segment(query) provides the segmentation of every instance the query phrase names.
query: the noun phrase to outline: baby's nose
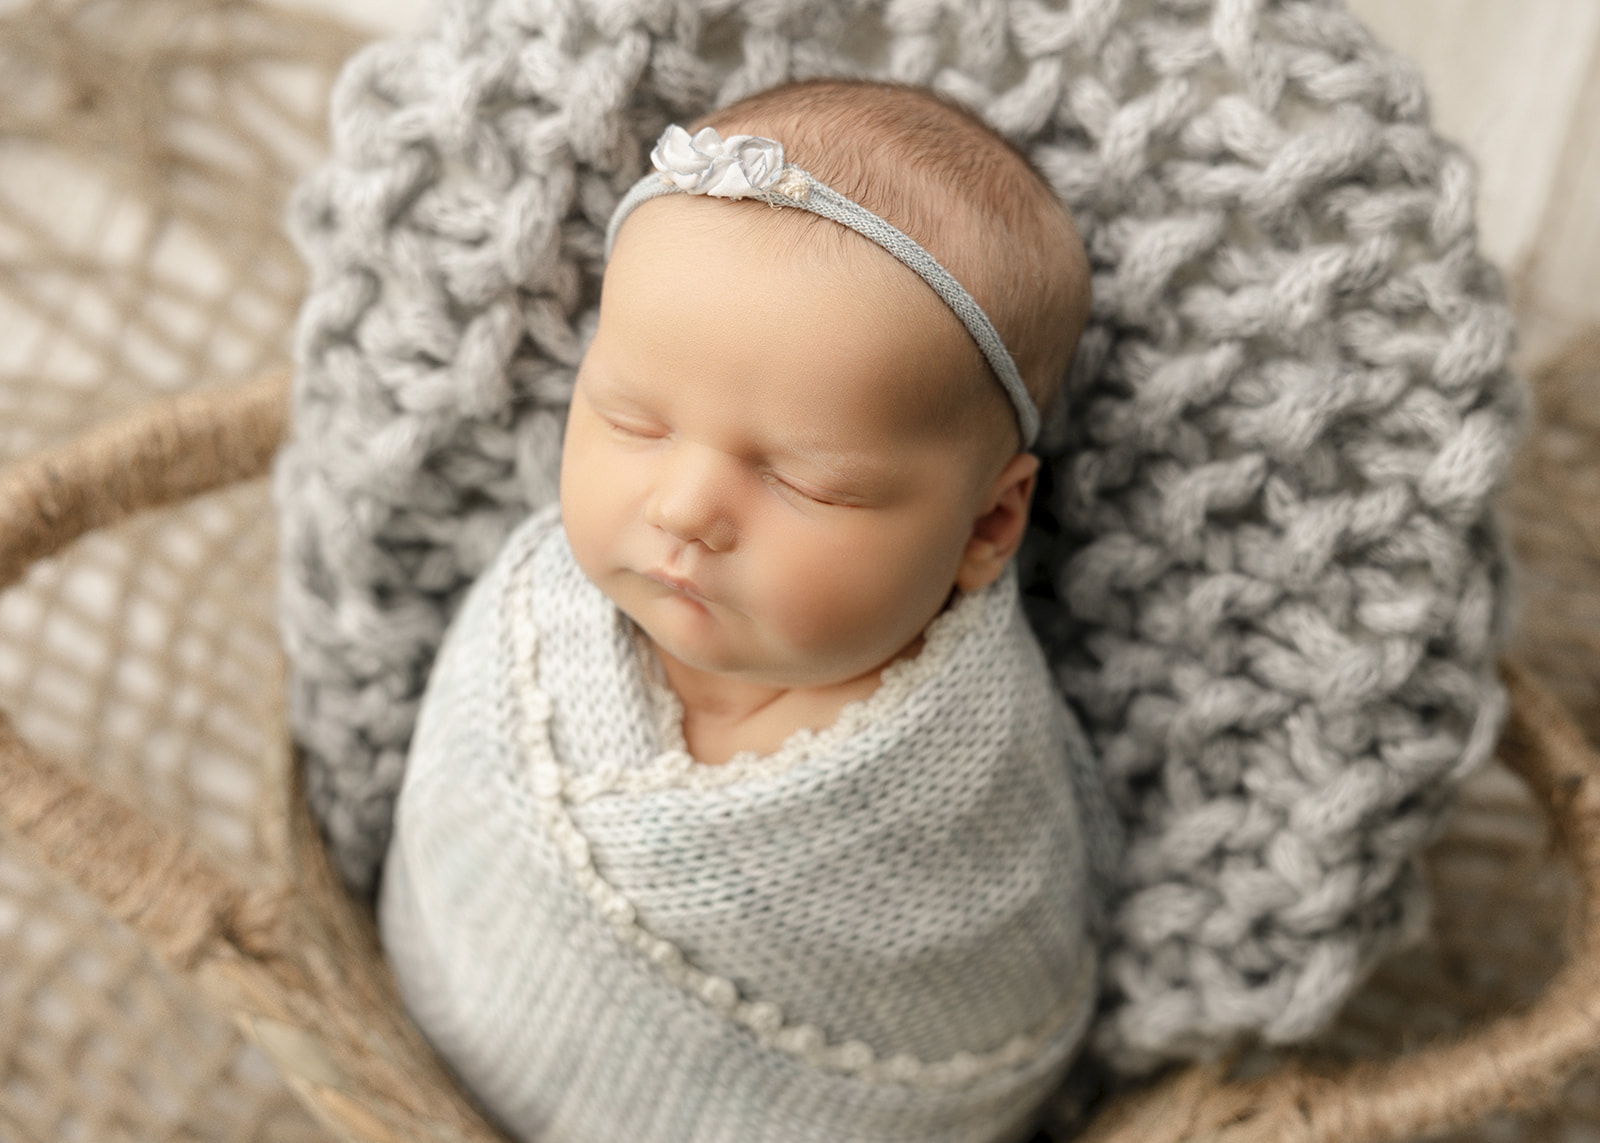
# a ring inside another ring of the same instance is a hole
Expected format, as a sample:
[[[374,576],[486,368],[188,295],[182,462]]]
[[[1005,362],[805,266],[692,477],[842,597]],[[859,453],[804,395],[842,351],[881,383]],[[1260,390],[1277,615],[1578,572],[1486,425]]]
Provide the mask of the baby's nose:
[[[732,548],[738,533],[732,508],[733,478],[722,458],[711,450],[684,444],[674,450],[674,456],[661,473],[646,508],[646,522],[666,532],[682,543],[698,543],[716,553]]]

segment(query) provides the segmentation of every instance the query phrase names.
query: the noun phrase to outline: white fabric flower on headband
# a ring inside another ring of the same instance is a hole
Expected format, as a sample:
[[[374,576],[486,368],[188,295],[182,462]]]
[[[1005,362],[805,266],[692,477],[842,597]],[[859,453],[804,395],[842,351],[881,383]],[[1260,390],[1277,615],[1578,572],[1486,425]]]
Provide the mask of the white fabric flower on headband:
[[[663,180],[686,192],[735,199],[760,194],[776,182],[784,166],[783,144],[773,140],[751,135],[733,135],[724,140],[715,129],[706,126],[692,136],[683,127],[671,125],[664,132],[650,156],[652,164],[662,173]]]

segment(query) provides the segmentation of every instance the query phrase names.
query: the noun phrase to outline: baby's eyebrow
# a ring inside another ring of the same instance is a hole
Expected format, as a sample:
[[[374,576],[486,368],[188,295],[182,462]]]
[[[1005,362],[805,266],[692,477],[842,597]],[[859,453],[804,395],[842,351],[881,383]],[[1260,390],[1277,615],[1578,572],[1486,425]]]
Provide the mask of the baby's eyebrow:
[[[794,460],[816,469],[822,480],[839,485],[834,491],[876,490],[890,481],[894,471],[893,466],[876,452],[868,449],[834,445],[824,441],[786,440],[778,456]]]
[[[650,405],[650,393],[612,371],[594,368],[584,369],[580,367],[576,378],[590,398],[609,403],[623,404],[643,409]]]

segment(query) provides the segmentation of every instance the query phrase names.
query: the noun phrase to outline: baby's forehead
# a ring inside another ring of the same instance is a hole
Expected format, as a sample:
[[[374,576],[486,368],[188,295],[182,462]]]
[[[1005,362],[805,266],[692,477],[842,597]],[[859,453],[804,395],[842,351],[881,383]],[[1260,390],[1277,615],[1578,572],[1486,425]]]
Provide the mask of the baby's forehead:
[[[850,370],[859,400],[827,409],[829,421],[889,414],[910,432],[936,430],[955,439],[974,438],[1012,425],[1012,412],[976,344],[951,308],[911,269],[855,231],[815,214],[756,201],[726,202],[688,196],[665,196],[641,205],[623,225],[607,272],[603,317],[622,338],[641,337],[648,328],[641,311],[669,307],[711,353],[718,344],[741,343],[759,352],[762,344],[782,342],[791,355],[766,363],[804,387],[813,371],[859,360],[868,364],[862,371]],[[739,399],[741,379],[731,375],[720,380],[729,399]]]
[[[962,331],[959,320],[915,273],[890,254],[847,227],[813,213],[752,200],[732,202],[672,194],[641,205],[625,223],[604,274],[607,285],[617,273],[650,275],[665,289],[689,296],[722,283],[720,271],[732,251],[746,276],[736,284],[741,293],[770,296],[788,303],[782,307],[783,322],[793,328],[816,324],[818,338],[827,338],[836,307],[819,304],[821,300],[844,302],[877,323],[877,339],[883,343],[920,344],[937,328]],[[648,295],[629,293],[624,299],[643,302]]]

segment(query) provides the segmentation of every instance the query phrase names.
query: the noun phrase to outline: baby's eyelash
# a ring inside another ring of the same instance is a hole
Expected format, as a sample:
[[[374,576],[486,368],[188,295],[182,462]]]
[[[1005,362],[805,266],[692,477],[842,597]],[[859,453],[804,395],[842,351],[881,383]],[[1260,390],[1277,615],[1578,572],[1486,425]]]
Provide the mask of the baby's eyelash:
[[[827,506],[843,506],[846,502],[832,495],[808,490],[772,472],[765,472],[761,476],[768,484],[809,502]]]
[[[646,440],[659,438],[665,435],[664,431],[654,426],[645,426],[632,424],[609,417],[604,417],[605,422],[613,432],[625,438]]]

